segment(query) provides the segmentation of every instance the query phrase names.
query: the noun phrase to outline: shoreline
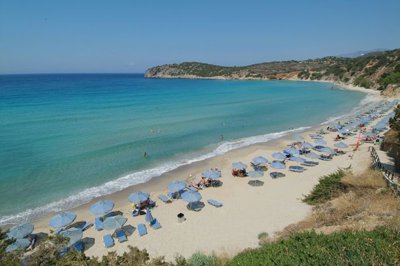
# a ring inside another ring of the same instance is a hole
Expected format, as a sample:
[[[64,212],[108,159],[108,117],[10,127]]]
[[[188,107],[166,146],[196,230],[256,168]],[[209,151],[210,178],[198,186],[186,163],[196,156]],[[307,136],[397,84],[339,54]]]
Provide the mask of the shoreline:
[[[153,187],[155,182],[159,182],[166,176],[181,168],[186,168],[197,163],[221,156],[221,154],[206,158],[200,158],[209,153],[207,153],[191,159],[195,162],[184,163],[183,165],[179,165],[174,169],[168,170],[160,175],[156,175],[143,183],[134,184],[120,190],[105,195],[95,196],[93,198],[77,204],[77,206],[65,207],[61,210],[75,210],[92,203],[98,200],[112,195],[118,193],[122,193],[127,190],[142,187],[147,188],[150,184],[150,188]],[[12,215],[10,216],[15,217],[22,215],[29,217],[27,218],[23,217],[19,219],[19,222],[24,221],[36,221],[41,218],[37,217],[49,217],[62,209],[55,207],[56,211],[45,211],[44,214],[38,211],[38,209],[44,209],[44,207],[48,207],[53,208],[66,199],[69,199],[70,196],[60,200],[52,202],[48,205],[42,206]],[[365,98],[351,111],[354,112],[357,107],[362,107],[362,102],[369,96],[373,96],[376,102],[385,98],[377,91],[351,85],[350,86],[329,81],[309,80],[286,80],[290,81],[319,82],[329,83],[333,84],[336,89],[342,89],[362,92],[366,94]],[[292,134],[300,130],[299,132],[303,131],[310,127],[315,128],[332,122],[338,119],[342,119],[349,114],[344,114],[341,116],[332,118],[328,117],[327,120],[318,125],[307,126],[278,132],[274,132],[263,135],[246,137],[243,140],[248,138],[265,136],[272,134],[281,134],[285,135]],[[234,150],[239,150],[256,145],[277,141],[283,137],[281,135],[277,138],[273,138],[269,140],[250,144],[243,147],[234,148],[228,151],[224,151],[222,155],[230,152]],[[11,221],[3,224],[2,227],[8,228],[16,223]],[[28,212],[36,212],[33,215]],[[12,220],[16,220],[19,218],[12,218]],[[63,204],[69,205],[65,201]],[[9,216],[6,216],[2,218],[9,217]],[[90,191],[90,188],[86,189]],[[76,205],[73,202],[72,205]],[[288,131],[295,130],[292,132]],[[112,182],[113,180],[108,181]]]

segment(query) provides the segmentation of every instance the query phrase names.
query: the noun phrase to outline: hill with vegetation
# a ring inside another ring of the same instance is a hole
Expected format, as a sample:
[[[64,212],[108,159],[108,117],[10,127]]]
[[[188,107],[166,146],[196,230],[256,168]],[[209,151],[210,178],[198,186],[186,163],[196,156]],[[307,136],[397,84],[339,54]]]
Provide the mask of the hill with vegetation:
[[[394,109],[395,114],[393,118],[391,118],[389,122],[390,124],[390,129],[385,135],[385,140],[382,146],[382,149],[386,151],[390,157],[394,158],[395,167],[396,169],[395,170],[399,172],[400,170],[400,106],[399,104],[395,110]]]
[[[153,67],[146,71],[145,77],[150,78],[193,78],[216,79],[237,79],[284,80],[292,80],[296,79],[305,80],[321,80],[345,83],[363,87],[381,90],[387,90],[387,93],[392,93],[400,88],[400,49],[395,50],[370,53],[356,58],[334,57],[327,57],[316,59],[312,59],[301,61],[284,61],[270,62],[244,66],[228,67],[196,62],[186,62],[179,64],[170,64]]]

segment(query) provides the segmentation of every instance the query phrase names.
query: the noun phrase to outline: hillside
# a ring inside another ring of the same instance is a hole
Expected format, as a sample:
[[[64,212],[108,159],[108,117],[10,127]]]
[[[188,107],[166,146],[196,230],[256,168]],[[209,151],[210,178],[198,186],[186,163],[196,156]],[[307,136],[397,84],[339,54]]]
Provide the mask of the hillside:
[[[330,57],[300,61],[284,61],[263,63],[246,66],[236,67],[228,67],[196,62],[186,62],[179,64],[170,64],[153,67],[146,71],[145,77],[150,78],[197,78],[220,79],[251,79],[274,80],[279,79],[323,80],[347,83],[363,87],[382,90],[388,89],[386,93],[392,94],[397,92],[400,84],[400,49],[390,51],[370,53],[356,58]]]

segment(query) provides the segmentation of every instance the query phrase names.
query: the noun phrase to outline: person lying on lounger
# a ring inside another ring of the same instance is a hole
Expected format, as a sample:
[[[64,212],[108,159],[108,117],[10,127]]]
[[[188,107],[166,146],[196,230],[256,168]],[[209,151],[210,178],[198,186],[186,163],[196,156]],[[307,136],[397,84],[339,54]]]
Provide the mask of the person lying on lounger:
[[[201,179],[196,179],[192,181],[191,185],[196,188],[199,189],[203,189],[201,188],[208,187],[210,184],[210,180],[209,178],[201,177]]]

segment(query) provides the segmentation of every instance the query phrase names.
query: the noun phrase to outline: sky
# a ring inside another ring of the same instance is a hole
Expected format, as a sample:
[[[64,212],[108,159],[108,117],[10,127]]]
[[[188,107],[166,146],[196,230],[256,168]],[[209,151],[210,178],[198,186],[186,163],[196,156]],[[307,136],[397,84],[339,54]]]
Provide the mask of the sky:
[[[241,65],[280,60],[300,60],[380,48],[391,49],[400,48],[400,0],[363,1],[355,0],[287,0],[265,1],[245,0],[241,1],[229,0],[120,0],[116,1],[104,0],[0,0],[0,74],[31,73],[142,73],[148,68],[159,64],[178,63],[186,61],[197,61],[228,66]]]

